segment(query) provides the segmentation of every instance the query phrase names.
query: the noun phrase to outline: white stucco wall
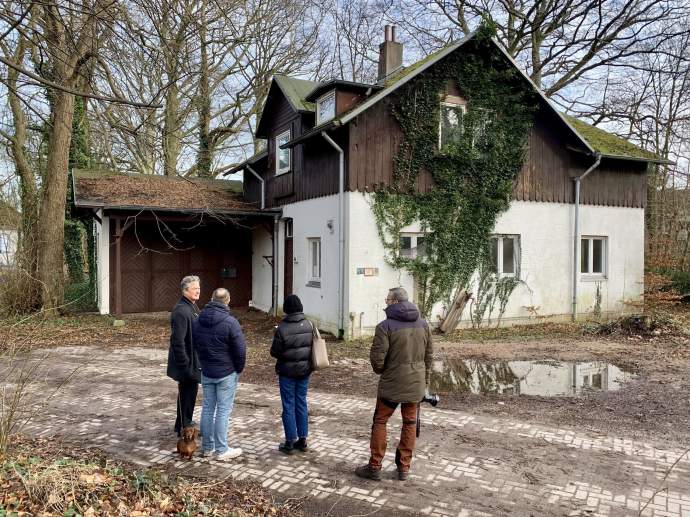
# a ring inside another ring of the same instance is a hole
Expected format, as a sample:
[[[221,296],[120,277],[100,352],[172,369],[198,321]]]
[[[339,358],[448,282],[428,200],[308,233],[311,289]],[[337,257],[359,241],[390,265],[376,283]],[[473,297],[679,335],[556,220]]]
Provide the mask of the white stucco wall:
[[[503,320],[506,324],[520,322],[535,321],[535,317],[569,318],[572,303],[573,205],[553,203],[536,203],[515,201],[498,219],[495,230],[496,234],[515,234],[520,236],[522,285],[518,286],[510,298]],[[355,336],[361,333],[367,336],[383,316],[384,301],[388,288],[401,285],[414,295],[413,280],[409,274],[395,270],[385,263],[384,252],[369,203],[370,194],[348,193],[349,221],[352,236],[349,241],[348,268],[350,279],[348,287],[350,324],[349,334]],[[640,299],[643,289],[644,255],[644,209],[593,206],[583,205],[580,211],[581,236],[604,236],[608,237],[607,256],[608,269],[606,278],[598,283],[601,289],[601,309],[604,316],[618,314],[635,309],[627,302]],[[581,316],[591,314],[595,304],[597,282],[579,279],[578,311]],[[357,268],[378,268],[378,276],[368,276],[357,274]],[[436,306],[430,320],[435,324],[443,307]],[[461,326],[470,324],[467,308],[461,321]]]
[[[266,312],[270,311],[272,303],[272,268],[264,256],[272,256],[272,236],[263,225],[257,225],[252,231],[252,305],[258,309]]]
[[[317,323],[321,329],[337,334],[338,326],[338,196],[334,195],[290,204],[283,207],[283,218],[293,218],[293,293],[300,297],[306,315]],[[309,278],[309,257],[308,238],[321,238],[321,287],[308,286]],[[281,271],[279,287],[279,299],[282,307],[284,278],[282,265],[284,261],[284,224],[281,224],[280,249],[280,257]],[[332,224],[329,229],[329,220]]]
[[[98,214],[101,218],[101,223],[96,222],[94,226],[96,235],[96,248],[97,278],[96,282],[97,286],[97,300],[100,314],[110,314],[110,309],[109,303],[110,297],[109,287],[110,283],[109,273],[110,269],[109,262],[110,255],[109,250],[109,217],[104,215],[101,209]]]

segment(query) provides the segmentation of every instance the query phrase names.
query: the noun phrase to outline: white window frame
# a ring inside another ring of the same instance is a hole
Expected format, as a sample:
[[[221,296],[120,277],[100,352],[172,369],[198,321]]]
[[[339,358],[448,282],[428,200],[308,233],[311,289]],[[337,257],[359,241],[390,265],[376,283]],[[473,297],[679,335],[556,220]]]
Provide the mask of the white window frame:
[[[608,236],[600,236],[582,235],[580,238],[579,262],[578,266],[580,270],[581,278],[585,280],[603,280],[607,278],[608,266]],[[596,273],[592,272],[594,250],[593,242],[598,240],[602,241],[602,272]],[[587,271],[582,271],[582,256],[583,250],[582,241],[585,240],[589,240],[587,263]]]
[[[332,119],[336,116],[336,90],[331,90],[318,98],[316,102],[316,123],[317,125]],[[333,115],[327,118],[323,118],[321,111],[321,105],[324,100],[332,96],[333,98]]]
[[[283,137],[287,136],[287,140],[283,144],[291,139],[291,131],[289,129],[278,134],[275,138],[275,170],[276,176],[289,172],[291,168],[291,149],[280,149],[280,142]],[[280,152],[287,152],[287,167],[280,168]]]
[[[411,243],[410,254],[408,255],[403,254],[402,248],[400,248],[400,256],[405,258],[414,259],[418,258],[417,252],[418,248],[418,237],[426,238],[428,234],[421,232],[401,232],[398,238],[408,237],[411,239]]]
[[[292,238],[293,236],[293,230],[294,222],[292,218],[286,218],[285,221],[285,237],[288,238]]]
[[[491,239],[497,241],[496,273],[499,277],[519,277],[520,251],[520,234],[496,234],[491,236]],[[504,267],[503,258],[503,243],[504,239],[511,239],[513,242],[513,273],[503,271]]]
[[[321,241],[321,237],[309,237],[307,240],[307,254],[308,258],[307,263],[307,270],[308,286],[316,287],[320,287],[322,275],[322,264]],[[318,277],[313,274],[314,263],[313,265],[313,244],[316,243],[318,248]]]
[[[467,112],[467,108],[466,104],[457,102],[453,102],[446,100],[440,103],[441,110],[445,107],[460,108],[464,116]],[[442,141],[443,119],[443,113],[441,112],[439,118],[438,141],[438,149],[442,152]]]

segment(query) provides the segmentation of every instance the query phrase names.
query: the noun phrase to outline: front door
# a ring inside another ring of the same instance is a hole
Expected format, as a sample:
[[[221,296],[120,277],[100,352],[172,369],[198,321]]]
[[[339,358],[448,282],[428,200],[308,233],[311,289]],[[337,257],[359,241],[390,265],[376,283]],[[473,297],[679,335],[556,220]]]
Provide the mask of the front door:
[[[284,256],[284,298],[292,294],[293,294],[293,219],[286,219],[285,224],[285,240],[284,247],[285,251]]]

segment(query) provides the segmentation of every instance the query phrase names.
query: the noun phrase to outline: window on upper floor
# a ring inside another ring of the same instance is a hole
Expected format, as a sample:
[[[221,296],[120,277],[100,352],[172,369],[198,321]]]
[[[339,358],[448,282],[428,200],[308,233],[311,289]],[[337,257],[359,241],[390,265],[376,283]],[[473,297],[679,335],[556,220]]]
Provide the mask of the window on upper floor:
[[[498,236],[492,236],[490,244],[490,254],[493,272],[501,276],[516,276],[518,271],[519,249],[519,235],[502,235]]]
[[[9,235],[3,232],[0,232],[0,254],[5,254],[9,253]]]
[[[334,89],[317,99],[317,114],[316,125],[334,118],[336,114],[336,93]]]
[[[581,266],[581,275],[599,279],[606,277],[607,259],[607,237],[582,236],[581,241],[580,258]]]
[[[289,171],[291,167],[291,149],[281,149],[280,146],[285,144],[290,140],[291,136],[290,129],[277,136],[275,140],[276,164],[276,175],[280,175]]]
[[[439,149],[442,150],[450,144],[459,144],[463,133],[463,117],[466,112],[466,108],[464,104],[460,104],[453,102],[441,101],[440,112],[439,137]]]

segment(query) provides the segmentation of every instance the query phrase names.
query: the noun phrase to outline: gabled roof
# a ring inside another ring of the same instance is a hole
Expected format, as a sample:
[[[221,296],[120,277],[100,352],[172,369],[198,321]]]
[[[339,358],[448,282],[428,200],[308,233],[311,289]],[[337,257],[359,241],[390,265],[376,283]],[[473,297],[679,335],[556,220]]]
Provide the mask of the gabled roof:
[[[274,80],[288,100],[295,111],[302,112],[311,112],[315,111],[315,107],[314,103],[305,101],[308,94],[322,83],[312,81],[294,78],[282,75],[275,75]]]
[[[232,214],[261,213],[256,204],[246,202],[242,196],[242,182],[236,181],[162,176],[158,175],[130,174],[107,170],[73,170],[74,194],[74,203],[77,208],[142,209],[187,212],[205,212]]]
[[[587,152],[593,154],[598,153],[607,158],[641,160],[655,162],[666,162],[654,154],[639,148],[633,144],[569,116],[560,113],[551,102],[529,77],[525,73],[497,40],[492,37],[492,42],[521,74],[543,101],[556,115],[581,143]],[[328,130],[346,124],[365,111],[438,62],[470,41],[476,36],[475,32],[456,42],[448,45],[431,54],[423,59],[403,68],[386,78],[383,89],[375,93],[362,103],[325,124],[321,127],[315,128],[283,145],[282,148],[289,148],[319,133],[323,130]]]
[[[305,101],[307,94],[320,84],[319,82],[300,79],[289,77],[284,75],[276,74],[273,77],[269,90],[267,101],[259,118],[255,134],[256,138],[266,138],[266,134],[264,126],[266,118],[266,108],[270,99],[275,93],[276,87],[287,100],[293,110],[298,113],[307,113],[315,111],[315,104]]]

